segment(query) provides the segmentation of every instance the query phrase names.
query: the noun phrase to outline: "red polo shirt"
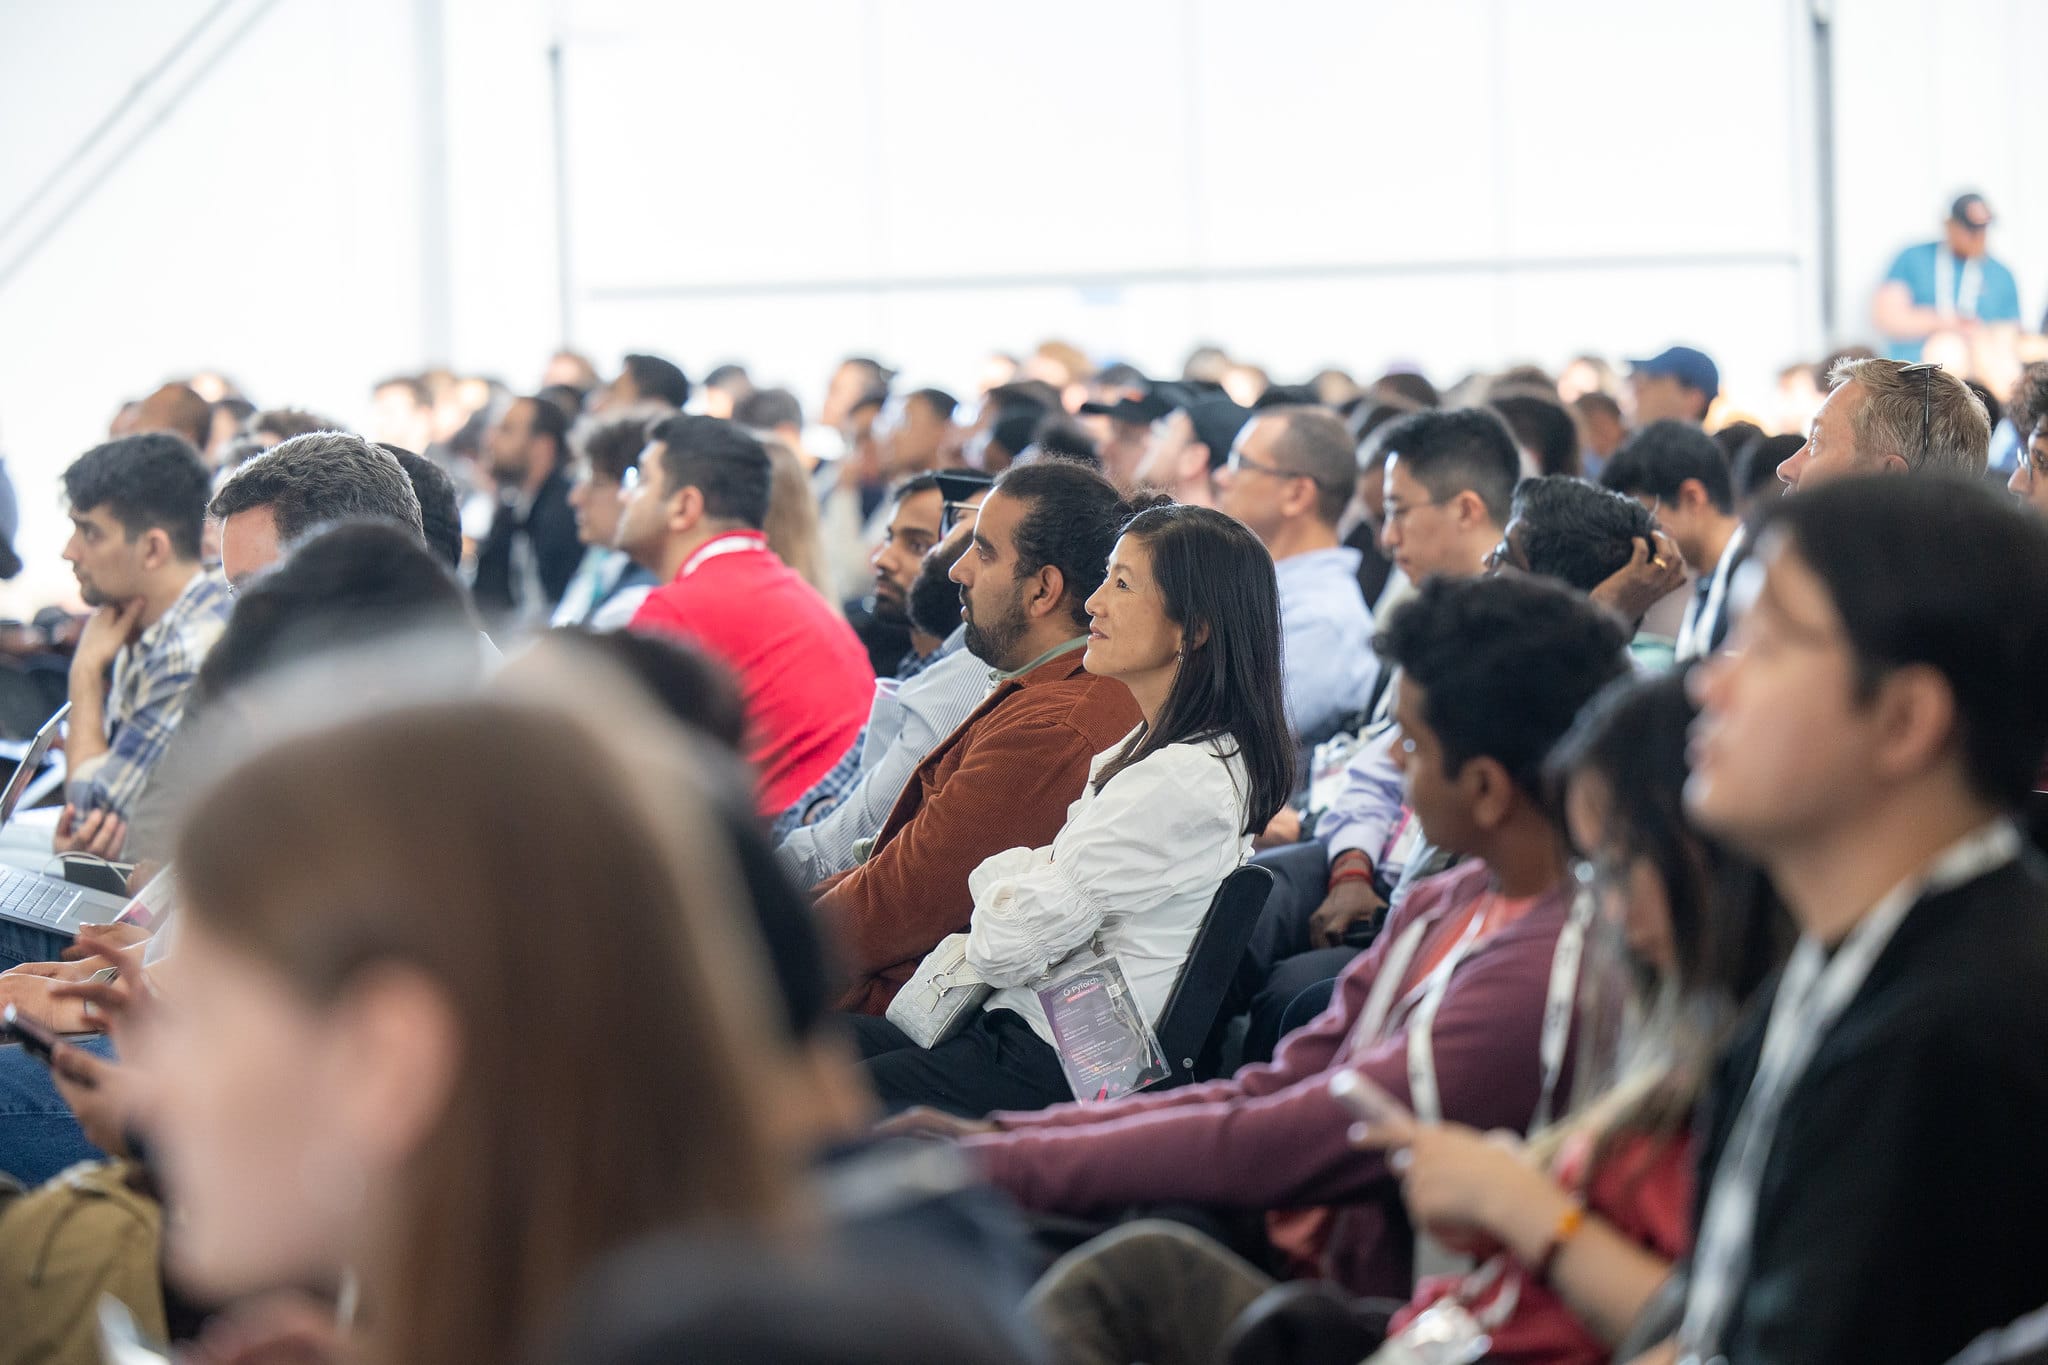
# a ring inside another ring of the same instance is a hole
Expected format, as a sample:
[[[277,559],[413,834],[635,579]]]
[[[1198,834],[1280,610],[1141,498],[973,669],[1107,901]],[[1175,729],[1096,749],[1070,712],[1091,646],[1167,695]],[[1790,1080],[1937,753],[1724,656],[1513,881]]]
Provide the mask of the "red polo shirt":
[[[631,630],[677,637],[707,651],[735,674],[750,722],[749,755],[760,775],[760,809],[773,816],[792,804],[845,755],[865,721],[874,695],[874,678],[865,650],[850,627],[814,589],[770,551],[761,532],[735,532],[713,539],[689,558],[674,581],[651,592],[631,621]]]

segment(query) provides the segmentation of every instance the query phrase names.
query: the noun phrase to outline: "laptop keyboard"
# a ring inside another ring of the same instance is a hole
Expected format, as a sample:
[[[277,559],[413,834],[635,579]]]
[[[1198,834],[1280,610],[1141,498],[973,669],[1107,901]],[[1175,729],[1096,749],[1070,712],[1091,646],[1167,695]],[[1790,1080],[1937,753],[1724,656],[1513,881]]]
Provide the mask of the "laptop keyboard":
[[[82,898],[82,889],[14,869],[0,867],[0,910],[15,918],[55,924]]]

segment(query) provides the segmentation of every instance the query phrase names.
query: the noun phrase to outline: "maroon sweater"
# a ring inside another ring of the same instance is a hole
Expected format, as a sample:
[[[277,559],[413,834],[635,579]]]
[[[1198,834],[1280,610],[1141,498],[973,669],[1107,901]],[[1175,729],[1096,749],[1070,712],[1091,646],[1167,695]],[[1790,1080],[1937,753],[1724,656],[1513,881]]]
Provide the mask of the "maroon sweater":
[[[1394,1177],[1380,1155],[1354,1151],[1346,1140],[1352,1117],[1327,1094],[1328,1075],[1339,1066],[1355,1067],[1405,1103],[1409,1095],[1406,1019],[1418,997],[1416,991],[1396,1005],[1379,1041],[1354,1049],[1351,1033],[1389,948],[1414,921],[1430,923],[1417,958],[1426,961],[1446,917],[1486,891],[1489,869],[1475,861],[1417,885],[1370,950],[1345,969],[1329,1010],[1283,1041],[1272,1063],[1245,1067],[1230,1079],[1106,1104],[1066,1104],[1035,1113],[997,1115],[1005,1131],[966,1142],[995,1182],[1028,1207],[1074,1213],[1106,1213],[1136,1204],[1180,1202],[1269,1212],[1331,1206],[1319,1272],[1355,1294],[1407,1299],[1411,1293],[1413,1237]],[[1479,1129],[1525,1130],[1538,1104],[1541,1081],[1538,1041],[1554,951],[1571,899],[1562,887],[1466,953],[1451,978],[1431,1032],[1443,1117]],[[1555,1093],[1569,1095],[1568,1073]]]

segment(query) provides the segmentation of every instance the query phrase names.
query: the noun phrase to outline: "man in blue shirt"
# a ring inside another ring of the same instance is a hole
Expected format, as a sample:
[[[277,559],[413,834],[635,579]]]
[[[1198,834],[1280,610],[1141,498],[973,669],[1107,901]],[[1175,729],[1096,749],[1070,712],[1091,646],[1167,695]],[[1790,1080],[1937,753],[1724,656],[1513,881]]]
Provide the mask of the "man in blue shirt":
[[[1324,409],[1277,406],[1255,413],[1239,432],[1228,460],[1216,475],[1220,510],[1242,522],[1260,538],[1275,559],[1283,630],[1283,673],[1290,721],[1301,744],[1309,747],[1334,733],[1345,718],[1367,705],[1378,673],[1372,617],[1357,584],[1359,552],[1341,545],[1336,526],[1353,494],[1357,476],[1354,444],[1342,420]]]
[[[1886,341],[1886,355],[1893,359],[1918,363],[1929,337],[1952,331],[1972,340],[1984,324],[2016,324],[2020,317],[2019,295],[2011,270],[1988,255],[1987,238],[1993,216],[1981,194],[1965,193],[1952,204],[1942,240],[1909,247],[1897,256],[1876,296],[1873,308],[1873,324]]]

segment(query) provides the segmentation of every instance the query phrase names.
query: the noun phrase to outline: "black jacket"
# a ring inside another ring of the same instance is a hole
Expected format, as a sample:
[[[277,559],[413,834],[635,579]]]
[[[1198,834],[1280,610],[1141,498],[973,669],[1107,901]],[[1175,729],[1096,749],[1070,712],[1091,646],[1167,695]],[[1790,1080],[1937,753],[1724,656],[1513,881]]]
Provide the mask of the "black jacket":
[[[522,530],[530,537],[546,601],[539,615],[545,618],[557,604],[585,554],[577,532],[574,510],[568,502],[570,483],[566,470],[559,464],[538,489],[523,523],[512,504],[501,504],[488,535],[478,549],[473,594],[478,607],[488,616],[507,614],[524,605],[517,600],[518,585],[514,582],[512,548],[516,535]]]
[[[1804,1362],[1917,1365],[1946,1360],[1984,1330],[2008,1323],[2040,1304],[2048,1285],[2048,1037],[2048,875],[2030,852],[2017,862],[1921,902],[1910,912],[1792,1090],[1779,1122],[1761,1185],[1750,1268],[1721,1343],[1731,1365]],[[1758,1065],[1775,983],[1761,993],[1716,1070],[1705,1107],[1696,1228],[1714,1172]]]

